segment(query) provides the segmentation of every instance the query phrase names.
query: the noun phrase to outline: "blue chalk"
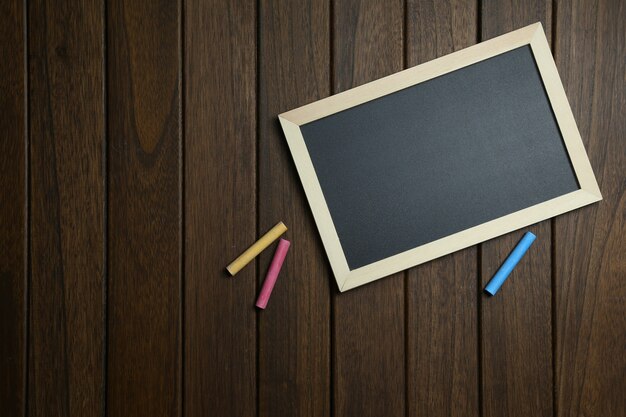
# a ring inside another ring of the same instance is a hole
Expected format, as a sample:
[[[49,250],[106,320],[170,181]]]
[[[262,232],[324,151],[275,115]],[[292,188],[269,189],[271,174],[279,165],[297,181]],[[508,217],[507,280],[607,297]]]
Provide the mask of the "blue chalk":
[[[520,241],[484,289],[487,293],[494,296],[517,264],[527,251],[537,237],[533,233],[527,232]]]

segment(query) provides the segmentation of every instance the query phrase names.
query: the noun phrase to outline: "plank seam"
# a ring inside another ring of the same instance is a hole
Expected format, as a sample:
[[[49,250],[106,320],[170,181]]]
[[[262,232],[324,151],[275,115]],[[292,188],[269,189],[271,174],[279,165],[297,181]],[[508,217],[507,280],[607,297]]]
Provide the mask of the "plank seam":
[[[108,378],[108,327],[109,323],[108,306],[108,288],[109,282],[108,263],[109,225],[108,221],[109,199],[109,181],[108,126],[108,96],[107,92],[108,84],[108,23],[107,14],[108,12],[107,1],[102,1],[102,22],[103,62],[102,66],[103,76],[102,80],[103,102],[103,138],[102,149],[103,159],[102,164],[103,174],[103,233],[104,237],[103,248],[103,280],[102,284],[103,310],[103,354],[102,361],[103,365],[102,374],[102,415],[106,417],[108,412],[108,386],[107,382]]]
[[[482,40],[482,1],[480,0],[476,0],[477,14],[476,12],[477,17],[477,21],[476,22],[477,26],[476,35],[476,43],[480,43]]]
[[[558,416],[557,407],[557,377],[556,373],[557,369],[557,346],[556,305],[556,218],[550,219],[551,233],[551,250],[550,254],[551,268],[551,326],[552,338],[551,337],[552,346],[552,413],[554,417]],[[558,14],[557,0],[552,0],[551,31],[551,49],[556,63],[557,39],[557,12]]]
[[[180,387],[178,395],[179,401],[179,416],[185,416],[185,349],[186,345],[185,318],[185,218],[185,161],[185,125],[184,121],[186,102],[184,68],[185,51],[184,32],[185,17],[184,10],[184,0],[180,0],[179,7],[179,88],[178,96],[179,100],[179,171],[179,250],[179,324],[180,332],[179,357],[180,363],[178,376],[180,383]]]
[[[552,340],[552,406],[553,416],[557,417],[557,397],[556,374],[557,363],[556,362],[557,355],[556,354],[557,341],[556,326],[556,297],[555,293],[556,289],[556,245],[555,241],[556,235],[556,220],[551,218],[551,314]]]
[[[24,417],[28,416],[29,365],[30,333],[30,301],[31,267],[30,261],[31,247],[31,214],[30,191],[30,118],[29,69],[30,65],[29,56],[29,43],[28,30],[29,26],[28,9],[28,0],[23,0],[23,18],[24,22],[23,29],[24,55],[24,86],[24,140],[25,152],[24,156],[25,170],[25,197],[25,223],[25,237],[24,248],[25,252],[24,261],[24,277],[25,285],[23,298],[24,326],[24,330],[23,375],[22,397],[23,405],[23,413]]]
[[[477,314],[476,318],[477,322],[477,361],[478,367],[477,371],[478,395],[478,403],[479,407],[478,414],[481,417],[484,415],[484,408],[483,375],[483,353],[482,345],[483,341],[482,316],[482,290],[481,292],[482,284],[482,244],[477,245],[477,298],[478,296],[477,305]]]
[[[256,0],[255,5],[255,44],[255,99],[255,166],[254,170],[255,174],[255,185],[256,189],[255,196],[256,200],[254,203],[256,212],[254,218],[255,224],[253,228],[256,232],[256,236],[260,236],[260,141],[261,135],[260,116],[260,73],[261,65],[260,61],[261,35],[261,0]],[[260,317],[260,311],[255,307],[255,372],[256,416],[260,417],[261,388],[260,363],[260,342],[261,338]],[[256,257],[254,264],[255,270],[254,274],[255,278],[255,295],[259,293],[261,276],[260,275],[260,257]]]

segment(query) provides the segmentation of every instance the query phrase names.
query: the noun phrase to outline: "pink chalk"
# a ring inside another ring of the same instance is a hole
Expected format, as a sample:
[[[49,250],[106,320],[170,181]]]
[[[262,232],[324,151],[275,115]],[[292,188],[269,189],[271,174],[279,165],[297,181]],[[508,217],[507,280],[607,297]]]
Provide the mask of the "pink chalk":
[[[275,252],[259,295],[256,304],[256,306],[262,309],[265,309],[282,266],[284,260],[290,245],[289,241],[281,238],[278,243],[278,246]]]

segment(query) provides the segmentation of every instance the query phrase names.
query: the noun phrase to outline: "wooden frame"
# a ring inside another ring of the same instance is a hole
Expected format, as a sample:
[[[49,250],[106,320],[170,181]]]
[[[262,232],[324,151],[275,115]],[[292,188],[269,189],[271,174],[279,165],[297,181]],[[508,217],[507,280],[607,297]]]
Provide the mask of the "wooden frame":
[[[283,129],[340,291],[348,290],[375,280],[512,231],[601,200],[601,195],[560,79],[546,38],[541,24],[537,23],[490,40],[315,102],[279,115],[279,119]],[[356,269],[350,271],[311,159],[299,126],[456,70],[525,45],[530,45],[574,171],[580,186],[578,190],[470,228]]]

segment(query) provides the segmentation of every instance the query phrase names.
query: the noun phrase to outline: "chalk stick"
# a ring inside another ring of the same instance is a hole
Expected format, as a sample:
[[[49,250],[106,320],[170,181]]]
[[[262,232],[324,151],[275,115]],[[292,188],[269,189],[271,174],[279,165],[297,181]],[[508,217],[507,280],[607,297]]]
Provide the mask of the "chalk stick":
[[[532,244],[537,237],[531,232],[527,232],[520,241],[484,289],[490,295],[494,296],[501,286]]]
[[[262,287],[255,305],[262,309],[266,308],[269,299],[282,266],[284,260],[290,245],[290,242],[281,238],[272,260]]]
[[[261,252],[282,235],[287,229],[287,228],[281,221],[271,229],[252,245],[229,265],[226,268],[233,277],[237,273],[259,254]]]

